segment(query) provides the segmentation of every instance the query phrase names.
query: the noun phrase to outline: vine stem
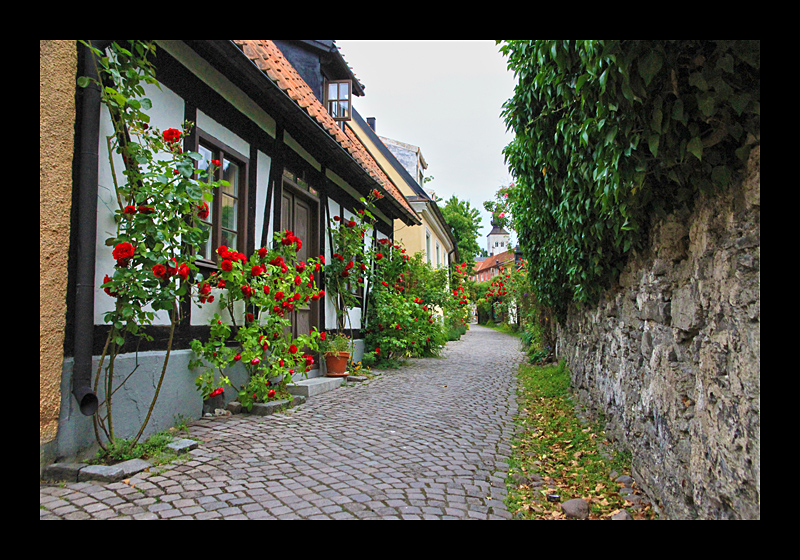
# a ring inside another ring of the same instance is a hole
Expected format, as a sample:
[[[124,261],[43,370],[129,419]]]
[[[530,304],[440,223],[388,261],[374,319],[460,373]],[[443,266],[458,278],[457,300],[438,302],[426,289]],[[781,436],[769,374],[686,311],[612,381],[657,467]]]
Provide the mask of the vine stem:
[[[177,300],[174,300],[172,312],[170,333],[166,353],[157,387],[149,408],[145,419],[136,436],[131,443],[132,446],[136,444],[141,437],[149,421],[156,404],[166,372],[171,352],[175,328],[178,321],[179,307]]]

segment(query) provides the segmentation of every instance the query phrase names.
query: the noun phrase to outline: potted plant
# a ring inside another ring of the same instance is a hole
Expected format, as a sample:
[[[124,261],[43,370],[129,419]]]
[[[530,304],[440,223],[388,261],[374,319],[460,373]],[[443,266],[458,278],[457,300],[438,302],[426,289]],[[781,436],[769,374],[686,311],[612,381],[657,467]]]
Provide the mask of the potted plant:
[[[348,336],[344,334],[334,334],[325,338],[320,344],[320,350],[325,358],[326,364],[326,376],[331,377],[343,377],[348,375],[347,366],[350,356],[350,348],[351,342]]]

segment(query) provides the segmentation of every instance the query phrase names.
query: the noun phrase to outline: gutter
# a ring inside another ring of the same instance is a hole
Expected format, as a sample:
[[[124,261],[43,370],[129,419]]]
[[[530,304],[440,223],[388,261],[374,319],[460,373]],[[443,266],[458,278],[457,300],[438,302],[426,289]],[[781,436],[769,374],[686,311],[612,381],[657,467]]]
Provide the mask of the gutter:
[[[78,90],[78,101],[81,107],[79,127],[80,141],[78,148],[77,195],[77,219],[75,224],[77,245],[74,345],[73,354],[72,394],[78,402],[81,413],[87,416],[93,415],[98,410],[98,399],[91,386],[94,327],[94,291],[97,203],[99,126],[100,118],[100,95],[98,87],[93,85]],[[79,54],[83,61],[83,75],[97,80],[92,52],[79,44]],[[111,40],[94,40],[92,45],[103,50],[110,44]]]

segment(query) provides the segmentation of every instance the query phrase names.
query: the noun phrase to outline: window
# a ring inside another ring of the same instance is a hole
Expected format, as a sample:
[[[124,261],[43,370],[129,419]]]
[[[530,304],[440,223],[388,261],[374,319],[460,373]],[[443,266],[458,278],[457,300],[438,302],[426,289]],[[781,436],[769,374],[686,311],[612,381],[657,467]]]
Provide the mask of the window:
[[[215,189],[213,201],[209,205],[208,217],[201,219],[201,225],[209,234],[208,240],[197,249],[200,262],[217,263],[216,249],[223,245],[240,252],[244,251],[245,216],[246,198],[245,194],[247,167],[246,159],[211,139],[203,136],[198,147],[202,159],[197,163],[201,168],[208,169],[212,160],[219,160],[219,167],[215,167],[213,180],[226,180],[228,185]]]
[[[331,81],[327,83],[325,103],[329,113],[336,121],[350,120],[351,116],[351,80],[342,80],[340,81]]]
[[[426,232],[426,252],[427,264],[431,265],[431,238],[430,233]]]

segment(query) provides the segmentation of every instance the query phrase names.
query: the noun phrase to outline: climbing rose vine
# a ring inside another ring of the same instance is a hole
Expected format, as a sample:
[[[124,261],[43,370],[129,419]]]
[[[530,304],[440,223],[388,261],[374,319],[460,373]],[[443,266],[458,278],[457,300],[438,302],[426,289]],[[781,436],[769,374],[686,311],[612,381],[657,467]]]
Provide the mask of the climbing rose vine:
[[[78,79],[78,87],[98,87],[115,133],[105,139],[116,205],[113,209],[116,231],[105,241],[114,262],[113,269],[105,271],[102,289],[113,301],[112,309],[104,314],[104,319],[110,327],[95,379],[96,394],[102,382],[104,398],[94,419],[98,443],[103,449],[116,439],[111,395],[133,375],[123,376],[114,372],[117,357],[131,338],[152,339],[147,331],[158,311],[167,311],[170,328],[168,347],[149,409],[131,445],[135,444],[144,432],[156,402],[167,368],[174,330],[181,317],[180,299],[188,295],[199,271],[195,265],[195,253],[191,248],[205,242],[207,235],[197,220],[199,209],[213,199],[213,189],[226,182],[206,182],[210,170],[194,168],[201,155],[183,149],[183,141],[194,125],[190,122],[162,131],[152,125],[147,111],[153,106],[141,83],[157,84],[151,59],[155,53],[154,45],[147,42],[112,43],[104,53],[85,41],[81,41],[93,54],[99,81],[83,76]]]
[[[217,250],[221,268],[198,286],[197,302],[201,305],[217,302],[226,319],[216,312],[210,322],[210,336],[207,341],[194,340],[191,345],[197,357],[189,367],[200,370],[195,383],[203,398],[207,398],[222,385],[232,386],[229,369],[240,363],[248,373],[247,382],[236,388],[238,401],[249,411],[255,402],[263,402],[287,396],[286,386],[297,376],[305,375],[315,363],[313,355],[323,335],[315,329],[308,333],[292,334],[292,313],[324,297],[325,292],[316,285],[316,275],[324,270],[322,256],[304,261],[296,259],[303,242],[291,230],[275,233],[274,249],[260,248],[249,257],[222,245]],[[236,303],[243,304],[244,314],[236,314]]]

